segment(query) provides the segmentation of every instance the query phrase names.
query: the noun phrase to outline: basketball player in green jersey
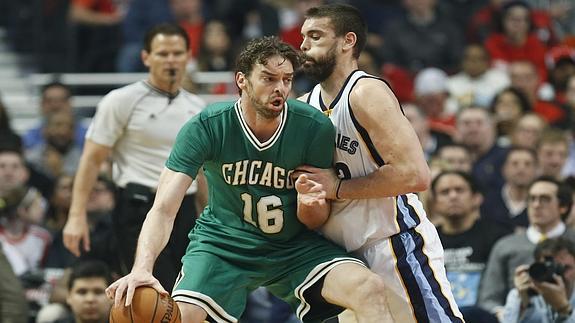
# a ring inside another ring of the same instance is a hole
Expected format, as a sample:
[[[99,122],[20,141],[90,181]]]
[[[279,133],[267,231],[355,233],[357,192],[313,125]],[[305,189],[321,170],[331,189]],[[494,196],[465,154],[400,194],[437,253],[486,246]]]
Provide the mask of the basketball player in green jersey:
[[[368,270],[362,263],[302,224],[297,218],[308,219],[312,214],[329,215],[330,207],[322,197],[299,199],[294,186],[303,192],[314,190],[303,176],[295,182],[291,175],[298,166],[308,163],[325,169],[332,164],[335,131],[329,119],[302,102],[286,99],[291,89],[294,70],[299,64],[299,57],[293,48],[272,36],[251,41],[238,57],[235,81],[242,97],[236,102],[213,104],[189,121],[181,130],[161,176],[155,202],[144,223],[138,244],[135,263],[130,274],[112,284],[106,291],[118,307],[125,293],[125,306],[130,305],[136,286],[149,285],[164,293],[165,291],[151,274],[155,259],[167,242],[181,198],[202,166],[209,186],[209,203],[190,234],[190,244],[182,260],[183,267],[172,294],[182,313],[183,322],[237,322],[245,307],[248,293],[262,285],[290,304],[300,319],[305,322],[319,322],[340,312],[343,307],[354,309],[360,322],[383,322],[381,309],[386,307],[381,279]]]

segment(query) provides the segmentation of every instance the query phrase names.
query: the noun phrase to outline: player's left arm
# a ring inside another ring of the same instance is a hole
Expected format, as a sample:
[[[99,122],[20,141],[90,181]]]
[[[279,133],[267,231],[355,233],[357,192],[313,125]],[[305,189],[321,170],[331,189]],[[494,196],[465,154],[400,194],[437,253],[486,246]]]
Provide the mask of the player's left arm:
[[[422,148],[415,132],[408,120],[403,114],[398,101],[391,90],[385,83],[375,79],[361,79],[350,95],[351,108],[356,119],[367,131],[376,150],[385,163],[376,171],[366,176],[343,180],[337,192],[338,198],[349,199],[363,199],[395,196],[412,192],[424,191],[428,188],[431,175],[423,153]]]

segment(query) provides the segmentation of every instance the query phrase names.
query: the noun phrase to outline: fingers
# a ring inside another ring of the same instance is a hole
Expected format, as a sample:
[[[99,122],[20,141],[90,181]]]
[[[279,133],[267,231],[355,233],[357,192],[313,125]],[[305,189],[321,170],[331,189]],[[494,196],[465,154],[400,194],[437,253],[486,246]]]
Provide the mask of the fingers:
[[[169,294],[163,287],[156,278],[155,282],[150,286],[157,290],[160,294],[166,295],[170,295]]]
[[[125,304],[126,307],[130,306],[136,288],[135,284],[128,284],[127,289]]]
[[[90,250],[90,235],[88,231],[85,231],[83,237],[83,247],[85,252],[89,252]]]
[[[78,257],[80,256],[79,245],[79,241],[75,235],[64,234],[64,244],[67,249],[75,256]]]
[[[119,307],[121,305],[121,301],[123,297],[126,287],[124,283],[123,282],[124,280],[122,279],[117,282],[120,283],[116,286],[114,294],[114,305],[115,307]],[[126,304],[128,301],[129,300],[126,300]],[[130,298],[130,302],[131,304],[131,300]]]

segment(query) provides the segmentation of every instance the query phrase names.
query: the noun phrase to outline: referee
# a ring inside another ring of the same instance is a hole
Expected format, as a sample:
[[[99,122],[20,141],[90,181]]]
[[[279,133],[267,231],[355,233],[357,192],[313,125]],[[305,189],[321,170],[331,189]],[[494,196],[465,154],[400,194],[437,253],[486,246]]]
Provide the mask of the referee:
[[[116,205],[113,215],[113,224],[117,245],[120,268],[114,268],[122,275],[128,274],[133,264],[137,240],[146,214],[152,206],[160,175],[179,130],[189,118],[200,112],[206,105],[199,97],[182,89],[181,85],[189,55],[189,40],[186,32],[177,25],[163,24],[154,27],[146,34],[142,56],[143,63],[149,68],[149,78],[112,91],[104,97],[98,105],[96,113],[86,135],[86,141],[74,183],[71,207],[64,231],[64,244],[75,256],[80,256],[81,252],[90,250],[90,236],[87,219],[86,205],[102,164],[111,156],[114,181],[118,189],[116,193]],[[189,190],[180,207],[169,242],[158,259],[153,273],[166,290],[171,290],[181,266],[181,258],[184,254],[189,241],[187,235],[195,222],[198,207],[203,207],[205,189],[201,186],[198,194],[198,187],[195,182]]]

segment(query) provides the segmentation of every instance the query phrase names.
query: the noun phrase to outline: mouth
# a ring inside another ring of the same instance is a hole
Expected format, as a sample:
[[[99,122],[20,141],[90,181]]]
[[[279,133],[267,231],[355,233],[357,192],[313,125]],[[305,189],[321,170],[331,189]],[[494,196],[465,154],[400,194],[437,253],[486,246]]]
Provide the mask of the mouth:
[[[272,106],[273,105],[275,107],[282,107],[284,102],[284,100],[285,99],[277,97],[279,98],[272,99],[270,102]]]

